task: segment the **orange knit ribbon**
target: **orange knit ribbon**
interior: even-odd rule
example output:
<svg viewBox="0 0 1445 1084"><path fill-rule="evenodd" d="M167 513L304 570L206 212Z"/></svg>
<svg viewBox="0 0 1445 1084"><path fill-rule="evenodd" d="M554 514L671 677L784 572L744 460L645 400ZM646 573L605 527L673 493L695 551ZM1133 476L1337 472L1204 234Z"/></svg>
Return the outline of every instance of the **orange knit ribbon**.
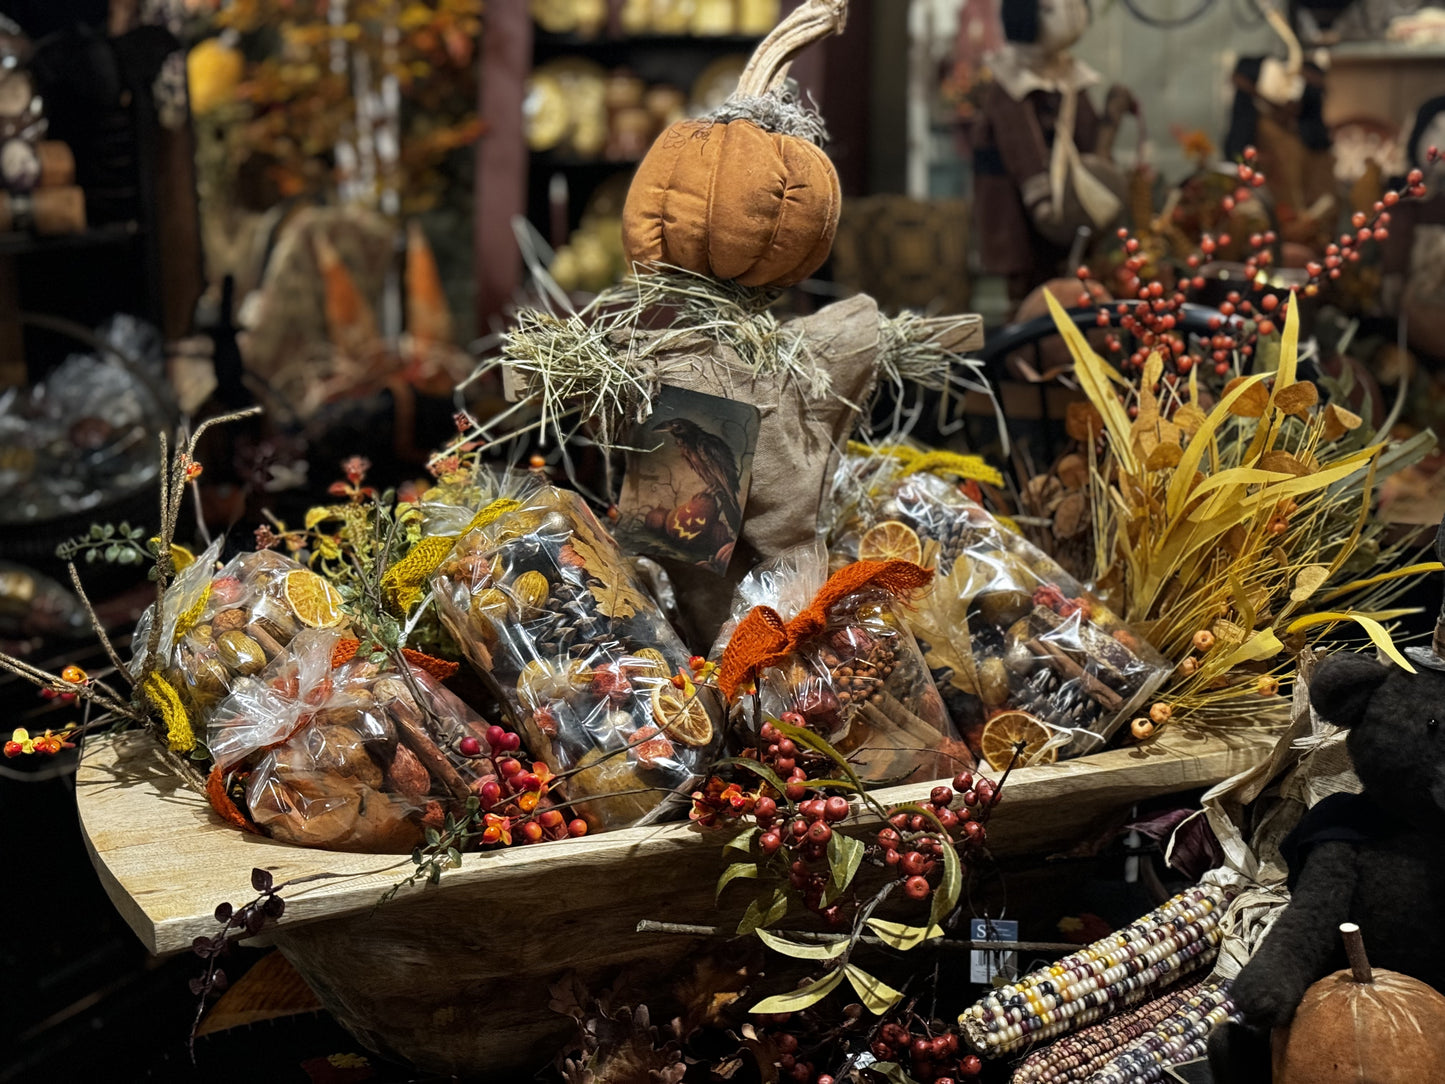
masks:
<svg viewBox="0 0 1445 1084"><path fill-rule="evenodd" d="M208 800L214 811L225 820L245 832L259 835L259 830L237 807L227 792L224 776L219 766L214 766L206 781L206 792Z"/></svg>
<svg viewBox="0 0 1445 1084"><path fill-rule="evenodd" d="M460 667L458 663L439 659L411 649L402 648L402 654L408 662L440 681L446 681L455 675ZM361 642L356 639L344 639L337 642L331 658L332 669L337 668L349 662L355 657Z"/></svg>
<svg viewBox="0 0 1445 1084"><path fill-rule="evenodd" d="M822 633L826 627L830 609L849 596L868 588L880 589L898 597L930 584L934 573L913 563L900 560L884 561L856 561L835 572L816 594L808 607L786 624L774 609L763 605L753 608L737 626L722 656L718 679L719 688L730 701L739 687L751 680L762 670L781 663L802 643Z"/></svg>

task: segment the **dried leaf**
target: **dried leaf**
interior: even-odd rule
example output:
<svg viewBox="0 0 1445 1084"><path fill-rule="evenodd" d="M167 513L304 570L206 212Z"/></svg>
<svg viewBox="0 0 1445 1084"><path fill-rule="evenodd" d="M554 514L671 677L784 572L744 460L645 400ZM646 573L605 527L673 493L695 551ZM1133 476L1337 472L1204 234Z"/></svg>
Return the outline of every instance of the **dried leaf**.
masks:
<svg viewBox="0 0 1445 1084"><path fill-rule="evenodd" d="M1206 415L1202 409L1193 403L1186 403L1175 412L1172 421L1187 434L1192 437L1204 423Z"/></svg>
<svg viewBox="0 0 1445 1084"><path fill-rule="evenodd" d="M1221 540L1221 545L1233 556L1237 557L1243 550L1248 538L1248 533L1242 525L1237 524L1226 531Z"/></svg>
<svg viewBox="0 0 1445 1084"><path fill-rule="evenodd" d="M1358 590L1362 590L1381 583L1408 576L1429 575L1445 570L1445 566L1437 561L1414 564L1344 584L1328 592L1320 601L1326 602Z"/></svg>
<svg viewBox="0 0 1445 1084"><path fill-rule="evenodd" d="M869 973L850 963L845 966L845 973L850 983L858 994L863 1005L872 1014L881 1016L888 1012L903 998L903 994Z"/></svg>
<svg viewBox="0 0 1445 1084"><path fill-rule="evenodd" d="M1322 440L1332 442L1359 427L1363 421L1361 417L1331 402L1325 407Z"/></svg>
<svg viewBox="0 0 1445 1084"><path fill-rule="evenodd" d="M1409 673L1417 673L1415 669L1395 646L1389 633L1379 622L1362 614L1345 611L1327 611L1308 615L1297 619L1288 626L1288 633L1296 633L1311 627L1345 621L1353 621L1361 625L1375 645L1393 662Z"/></svg>
<svg viewBox="0 0 1445 1084"><path fill-rule="evenodd" d="M1245 383L1227 393L1211 413L1206 417L1205 422L1191 438L1187 447L1179 469L1170 483L1167 502L1167 514L1172 518L1178 516L1183 508L1205 455L1213 446L1215 434L1228 417L1232 405L1264 381L1262 373L1244 379Z"/></svg>
<svg viewBox="0 0 1445 1084"><path fill-rule="evenodd" d="M1054 513L1053 532L1059 539L1073 539L1083 534L1091 525L1091 517L1088 497L1082 492L1075 492L1063 497Z"/></svg>
<svg viewBox="0 0 1445 1084"><path fill-rule="evenodd" d="M1329 570L1327 566L1319 565L1308 565L1301 569L1296 575L1293 589L1290 597L1293 602L1303 602L1312 596L1329 577Z"/></svg>
<svg viewBox="0 0 1445 1084"><path fill-rule="evenodd" d="M1104 432L1104 420L1099 411L1090 403L1083 401L1075 401L1068 404L1066 411L1066 430L1070 438L1080 443L1091 443Z"/></svg>
<svg viewBox="0 0 1445 1084"><path fill-rule="evenodd" d="M1130 423L1125 409L1115 396L1112 383L1119 375L1093 351L1086 338L1051 292L1044 291L1044 297L1057 328L1075 361L1075 374L1086 394L1103 418L1121 468L1126 473L1135 473L1138 467L1129 444Z"/></svg>
<svg viewBox="0 0 1445 1084"><path fill-rule="evenodd" d="M1273 473L1286 474L1296 477L1304 477L1314 473L1310 467L1289 453L1283 451L1276 450L1267 452L1260 458L1259 465L1260 469Z"/></svg>
<svg viewBox="0 0 1445 1084"><path fill-rule="evenodd" d="M893 948L902 951L908 951L927 941L943 937L945 933L940 926L920 927L871 917L866 924L881 941Z"/></svg>
<svg viewBox="0 0 1445 1084"><path fill-rule="evenodd" d="M1076 453L1072 453L1061 458L1053 472L1063 486L1069 489L1082 489L1088 486L1090 478L1088 463L1083 456Z"/></svg>
<svg viewBox="0 0 1445 1084"><path fill-rule="evenodd" d="M1236 377L1224 386L1226 396L1239 389L1241 394L1228 406L1229 413L1238 417L1262 418L1269 404L1270 394L1261 381L1246 377Z"/></svg>
<svg viewBox="0 0 1445 1084"><path fill-rule="evenodd" d="M1145 465L1148 470L1154 471L1171 469L1179 464L1183 456L1183 451L1177 443L1165 442L1158 444L1148 455Z"/></svg>
<svg viewBox="0 0 1445 1084"><path fill-rule="evenodd" d="M1236 665L1271 658L1283 651L1284 646L1273 629L1264 629L1255 633L1226 654L1210 660L1211 672L1224 673Z"/></svg>
<svg viewBox="0 0 1445 1084"><path fill-rule="evenodd" d="M1291 384L1278 390L1275 396L1275 404L1283 413L1303 417L1319 400L1318 390L1312 382L1306 380Z"/></svg>
<svg viewBox="0 0 1445 1084"><path fill-rule="evenodd" d="M819 943L807 943L797 942L761 928L754 932L766 946L781 954L800 959L829 960L834 959L843 954L849 947L849 940L845 937L840 937L838 941Z"/></svg>
<svg viewBox="0 0 1445 1084"><path fill-rule="evenodd" d="M788 1013L805 1009L821 1000L840 984L844 977L843 969L838 969L809 985L788 993L767 998L753 1006L750 1011L755 1014L764 1013Z"/></svg>

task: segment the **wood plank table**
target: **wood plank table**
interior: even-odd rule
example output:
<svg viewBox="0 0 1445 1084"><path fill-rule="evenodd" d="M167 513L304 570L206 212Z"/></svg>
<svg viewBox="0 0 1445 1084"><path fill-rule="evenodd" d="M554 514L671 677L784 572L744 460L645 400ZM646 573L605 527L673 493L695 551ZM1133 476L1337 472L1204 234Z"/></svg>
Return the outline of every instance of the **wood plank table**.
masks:
<svg viewBox="0 0 1445 1084"><path fill-rule="evenodd" d="M410 889L380 908L377 899L412 869L409 858L324 852L241 834L212 815L205 801L166 773L148 736L130 734L87 742L77 779L79 814L88 849L111 899L149 950L159 956L189 949L195 937L217 932L213 911L224 900L239 906L252 898L251 869L265 867L277 883L322 872L346 875L285 890L286 914L268 933L336 1018L364 1044L432 1071L466 1073L532 1066L550 1058L572 1026L570 1019L548 1012L548 985L570 970L586 977L623 964L677 961L695 944L686 937L636 934L640 919L726 923L729 913L714 908L713 889L724 860L719 840L683 822L467 856L434 887ZM1151 744L1013 772L988 832L995 854L1048 853L1087 837L1093 827L1138 801L1215 785L1259 762L1275 743L1269 734L1244 731L1205 737L1169 731ZM884 805L926 796L933 784L918 782L877 793Z"/></svg>

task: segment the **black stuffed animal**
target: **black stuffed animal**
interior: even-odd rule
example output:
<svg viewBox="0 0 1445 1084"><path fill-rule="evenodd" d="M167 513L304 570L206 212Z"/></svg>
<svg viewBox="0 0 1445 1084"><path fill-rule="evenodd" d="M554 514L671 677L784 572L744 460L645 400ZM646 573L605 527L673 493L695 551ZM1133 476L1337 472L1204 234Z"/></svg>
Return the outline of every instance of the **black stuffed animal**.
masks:
<svg viewBox="0 0 1445 1084"><path fill-rule="evenodd" d="M1240 1084L1270 1081L1269 1029L1289 1021L1309 985L1346 964L1337 928L1347 920L1361 926L1372 965L1412 976L1445 991L1445 658L1431 651L1411 649L1415 674L1357 655L1341 654L1324 659L1310 680L1310 702L1322 719L1348 729L1346 747L1364 789L1361 795L1332 795L1311 808L1282 846L1289 868L1290 903L1232 986L1244 1024L1218 1027L1209 1040L1210 1063L1216 1080Z"/></svg>

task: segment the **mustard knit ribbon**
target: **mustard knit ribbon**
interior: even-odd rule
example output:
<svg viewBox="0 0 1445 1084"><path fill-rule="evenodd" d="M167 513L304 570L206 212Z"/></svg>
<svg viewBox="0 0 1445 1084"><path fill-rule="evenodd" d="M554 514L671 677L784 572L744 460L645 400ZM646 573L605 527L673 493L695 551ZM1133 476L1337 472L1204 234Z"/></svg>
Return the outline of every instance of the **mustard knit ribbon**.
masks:
<svg viewBox="0 0 1445 1084"><path fill-rule="evenodd" d="M145 680L143 688L147 698L160 713L165 724L169 749L187 754L196 747L196 739L189 718L175 688L159 673L153 672Z"/></svg>
<svg viewBox="0 0 1445 1084"><path fill-rule="evenodd" d="M961 454L942 450L922 450L903 445L883 445L876 447L850 441L847 449L850 454L887 456L899 461L899 476L923 473L954 476L961 479L978 481L992 486L1000 486L1004 483L1001 473L978 456Z"/></svg>
<svg viewBox="0 0 1445 1084"><path fill-rule="evenodd" d="M428 581L459 539L475 530L488 526L503 516L519 510L522 506L518 500L500 497L481 509L458 535L450 536L439 535L423 538L416 543L406 557L392 565L383 573L382 584L391 603L399 613L405 614L421 597L423 585Z"/></svg>

